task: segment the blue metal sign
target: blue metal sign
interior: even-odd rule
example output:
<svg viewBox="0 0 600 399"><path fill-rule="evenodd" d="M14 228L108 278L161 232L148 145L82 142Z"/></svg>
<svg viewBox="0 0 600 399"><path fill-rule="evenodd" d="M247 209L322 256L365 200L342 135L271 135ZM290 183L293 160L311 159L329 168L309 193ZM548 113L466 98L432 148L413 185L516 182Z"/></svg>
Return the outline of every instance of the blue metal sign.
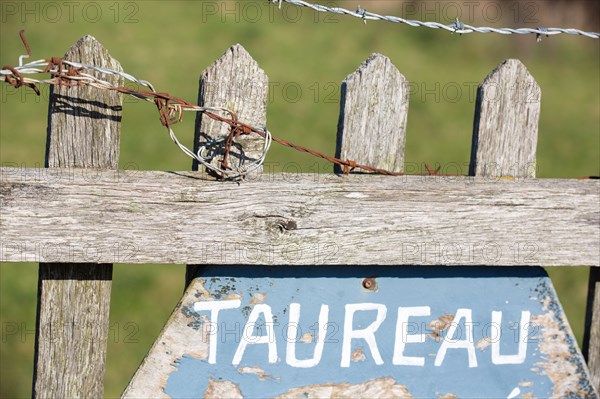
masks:
<svg viewBox="0 0 600 399"><path fill-rule="evenodd" d="M143 375L157 377L156 365L163 362L162 393L174 398L235 397L253 398L282 397L320 398L324 397L451 398L501 398L594 397L587 370L549 279L541 268L385 268L322 267L306 268L206 267L202 277L195 280L125 394L135 396L136 386L149 385Z"/></svg>

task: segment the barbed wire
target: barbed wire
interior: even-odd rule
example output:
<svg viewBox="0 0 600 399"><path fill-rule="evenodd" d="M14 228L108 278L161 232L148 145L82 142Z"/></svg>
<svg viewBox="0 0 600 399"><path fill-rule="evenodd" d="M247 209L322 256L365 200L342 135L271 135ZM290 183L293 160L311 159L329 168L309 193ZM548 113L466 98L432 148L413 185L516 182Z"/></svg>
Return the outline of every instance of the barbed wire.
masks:
<svg viewBox="0 0 600 399"><path fill-rule="evenodd" d="M380 20L395 23L406 24L413 27L425 27L435 29L442 29L452 33L465 34L476 32L479 33L496 33L505 35L516 34L536 34L537 42L541 41L542 35L549 36L561 34L566 34L590 37L596 39L600 38L600 33L583 31L578 29L568 28L546 28L542 26L535 28L506 28L476 27L460 22L458 16L452 24L447 25L437 22L426 22L415 20L406 19L394 16L382 15L368 11L360 6L354 11L338 7L330 7L319 4L315 4L300 0L268 0L272 3L278 3L281 10L282 3L287 3L296 6L309 8L318 12L322 12L346 15L362 19L365 23L369 20Z"/></svg>
<svg viewBox="0 0 600 399"><path fill-rule="evenodd" d="M125 72L110 69L61 59L56 56L48 60L41 59L14 67L4 66L0 72L0 79L17 88L23 86L30 87L39 95L38 85L43 84L65 86L82 86L86 85L105 90L112 90L135 97L139 99L155 103L159 110L161 121L168 129L170 138L183 152L220 176L224 178L236 179L254 171L260 167L264 161L272 140L272 136L268 130L264 131L265 144L262 156L245 167L240 164L232 171L227 163L219 167L212 165L209 160L204 154L207 147L217 145L225 141L225 137L208 141L202 145L196 154L179 141L171 126L181 121L183 117L182 111L191 111L200 112L214 119L224 122L230 122L234 136L239 135L238 129L244 125L237 122L237 117L233 111L220 107L200 107L164 93L157 93L152 84L147 81L139 79ZM94 71L107 75L115 75L150 89L150 91L135 90L121 86L117 86L82 71L84 70ZM38 79L22 76L47 73L54 77L48 79ZM224 118L216 113L227 113L231 118ZM20 62L27 57L21 56Z"/></svg>
<svg viewBox="0 0 600 399"><path fill-rule="evenodd" d="M65 60L59 57L55 57L33 61L23 64L23 60L31 57L31 50L24 36L24 30L19 33L28 54L19 56L19 67L3 66L0 71L0 80L17 88L25 86L30 88L40 95L37 85L80 86L90 86L102 90L116 91L155 104L158 110L161 122L167 129L171 139L183 153L194 159L221 178L235 180L242 178L259 169L264 162L268 151L273 141L298 151L307 153L340 166L345 174L355 169L379 174L395 176L405 176L403 172L395 172L356 163L355 161L336 158L274 136L266 127L258 127L239 121L235 112L224 107L200 106L163 92L158 92L150 82L135 77L125 72L88 64ZM179 141L171 126L182 121L184 111L198 112L216 121L227 124L231 127L228 135L211 139L201 144L197 152L192 151ZM256 134L264 139L262 153L258 159L253 160L246 165L241 158L238 165L229 165L229 155L234 141L240 135ZM118 76L150 90L138 90L116 85L90 74L91 70L106 75ZM209 148L223 146L223 157L219 167L213 164ZM51 79L38 79L23 75L37 75L50 73ZM434 171L427 165L428 174L423 175L452 176L439 174L440 168Z"/></svg>

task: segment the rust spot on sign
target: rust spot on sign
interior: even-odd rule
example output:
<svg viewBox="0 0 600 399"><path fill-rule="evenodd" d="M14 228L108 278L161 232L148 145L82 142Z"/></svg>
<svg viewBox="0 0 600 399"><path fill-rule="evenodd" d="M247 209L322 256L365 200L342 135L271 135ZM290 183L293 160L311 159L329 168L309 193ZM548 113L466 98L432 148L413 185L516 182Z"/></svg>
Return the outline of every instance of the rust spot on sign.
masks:
<svg viewBox="0 0 600 399"><path fill-rule="evenodd" d="M376 277L368 277L370 278L365 278L362 283L362 286L366 289L372 291L376 291L377 289L377 282L375 278Z"/></svg>

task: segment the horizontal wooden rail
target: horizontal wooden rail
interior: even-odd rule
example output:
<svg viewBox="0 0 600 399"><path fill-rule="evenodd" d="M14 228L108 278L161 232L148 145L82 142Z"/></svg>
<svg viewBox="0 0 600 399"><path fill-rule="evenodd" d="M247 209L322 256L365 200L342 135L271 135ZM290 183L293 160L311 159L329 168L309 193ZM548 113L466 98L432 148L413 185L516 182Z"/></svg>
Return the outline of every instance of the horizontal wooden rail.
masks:
<svg viewBox="0 0 600 399"><path fill-rule="evenodd" d="M420 176L391 177L368 175L339 176L318 174L304 175L263 174L255 179L240 183L206 181L199 172L155 172L76 169L44 169L0 168L1 227L0 262L154 263L243 264L298 264L485 265L600 266L600 180L526 179Z"/></svg>

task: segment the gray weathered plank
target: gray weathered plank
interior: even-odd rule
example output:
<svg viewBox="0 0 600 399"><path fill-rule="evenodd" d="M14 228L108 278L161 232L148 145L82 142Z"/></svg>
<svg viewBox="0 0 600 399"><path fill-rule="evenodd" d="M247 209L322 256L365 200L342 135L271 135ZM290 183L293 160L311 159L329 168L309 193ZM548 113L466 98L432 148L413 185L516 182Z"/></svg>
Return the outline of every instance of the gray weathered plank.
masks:
<svg viewBox="0 0 600 399"><path fill-rule="evenodd" d="M112 264L63 263L40 263L39 268L37 317L36 324L36 342L33 398L102 398L104 390L104 378L109 319L110 297L112 274Z"/></svg>
<svg viewBox="0 0 600 399"><path fill-rule="evenodd" d="M239 43L230 48L201 74L199 89L198 104L203 106L224 107L235 112L240 120L253 126L266 126L268 93L268 77L251 56ZM241 162L248 163L261 157L263 146L263 141L257 134L237 137L228 162L230 166L241 165ZM196 118L195 151L204 143L211 139L226 136L229 132L228 126L205 117L200 112ZM196 275L200 265L186 265L185 288ZM223 153L222 148L216 148L211 164L220 168ZM198 170L198 163L194 159L193 170ZM263 169L259 167L257 174Z"/></svg>
<svg viewBox="0 0 600 399"><path fill-rule="evenodd" d="M397 172L404 171L404 153L408 107L408 82L388 58L380 54L373 54L355 71L342 82L340 113L338 124L336 157L381 169ZM335 172L341 172L338 166Z"/></svg>
<svg viewBox="0 0 600 399"><path fill-rule="evenodd" d="M202 176L201 172L136 172L132 174L103 171L32 169L1 168L0 191L2 235L0 261L18 262L63 259L70 262L245 264L404 264L590 266L600 266L600 208L600 180L459 178L407 176L395 177L354 175L343 177L324 175L264 175L244 183L204 181L194 177Z"/></svg>
<svg viewBox="0 0 600 399"><path fill-rule="evenodd" d="M73 87L59 87L53 86L49 107L49 118L46 160L46 167L118 168L120 127L122 108L122 94L111 91L101 91L91 86ZM66 54L64 59L104 67L122 72L121 66L93 36L84 36ZM122 78L111 76L104 76L96 72L89 72L112 83L122 82Z"/></svg>
<svg viewBox="0 0 600 399"><path fill-rule="evenodd" d="M478 89L474 122L470 170L470 176L502 176L535 177L535 161L538 125L540 110L541 92L539 87L524 65L518 60L509 58L488 75Z"/></svg>
<svg viewBox="0 0 600 399"><path fill-rule="evenodd" d="M520 60L510 59L503 62L487 76L483 83L478 88L471 153L470 175L496 177L503 176L536 177L535 165L541 90ZM535 101L530 102L528 97L523 95L529 94L526 89L536 94Z"/></svg>
<svg viewBox="0 0 600 399"><path fill-rule="evenodd" d="M268 97L268 77L258 64L239 43L230 48L201 74L198 103L202 106L217 107L224 107L235 112L240 121L256 127L266 126L266 113ZM242 162L246 163L259 158L262 153L263 141L257 134L241 136L235 140L235 144L230 155L230 166L234 167ZM196 152L201 144L212 139L227 136L230 126L206 117L199 113L196 120L195 147ZM212 164L219 165L222 159L222 147L214 148L214 156ZM198 169L198 163L194 162L194 170Z"/></svg>
<svg viewBox="0 0 600 399"><path fill-rule="evenodd" d="M585 334L583 344L583 353L586 358L591 377L591 381L597 392L600 392L600 268L596 267L590 269L589 285L586 318Z"/></svg>
<svg viewBox="0 0 600 399"><path fill-rule="evenodd" d="M39 271L35 362L33 396L41 398L102 397L109 321L112 264L95 264L41 263ZM54 168L87 167L104 168L118 168L119 147L122 95L116 92L103 92L91 87L60 87L54 86L50 95L47 141L46 166ZM107 50L91 36L84 36L66 54L64 59L120 70L120 64L108 54ZM114 83L120 83L119 79L114 77L102 77Z"/></svg>
<svg viewBox="0 0 600 399"><path fill-rule="evenodd" d="M479 87L474 121L473 143L470 170L470 175L490 177L508 176L527 177L536 177L535 166L541 91L536 82L519 60L506 60L490 73ZM568 358L571 361L579 356L571 351L578 349L576 344L555 337L546 345L557 349L572 345ZM555 385L564 384L565 374L547 374ZM574 336L565 318L558 317L561 332L567 330L570 337ZM555 331L543 325L540 334L555 335ZM588 378L592 378L585 369L580 371ZM558 365L558 361L553 358L554 366ZM563 314L562 309L557 309L558 313Z"/></svg>

